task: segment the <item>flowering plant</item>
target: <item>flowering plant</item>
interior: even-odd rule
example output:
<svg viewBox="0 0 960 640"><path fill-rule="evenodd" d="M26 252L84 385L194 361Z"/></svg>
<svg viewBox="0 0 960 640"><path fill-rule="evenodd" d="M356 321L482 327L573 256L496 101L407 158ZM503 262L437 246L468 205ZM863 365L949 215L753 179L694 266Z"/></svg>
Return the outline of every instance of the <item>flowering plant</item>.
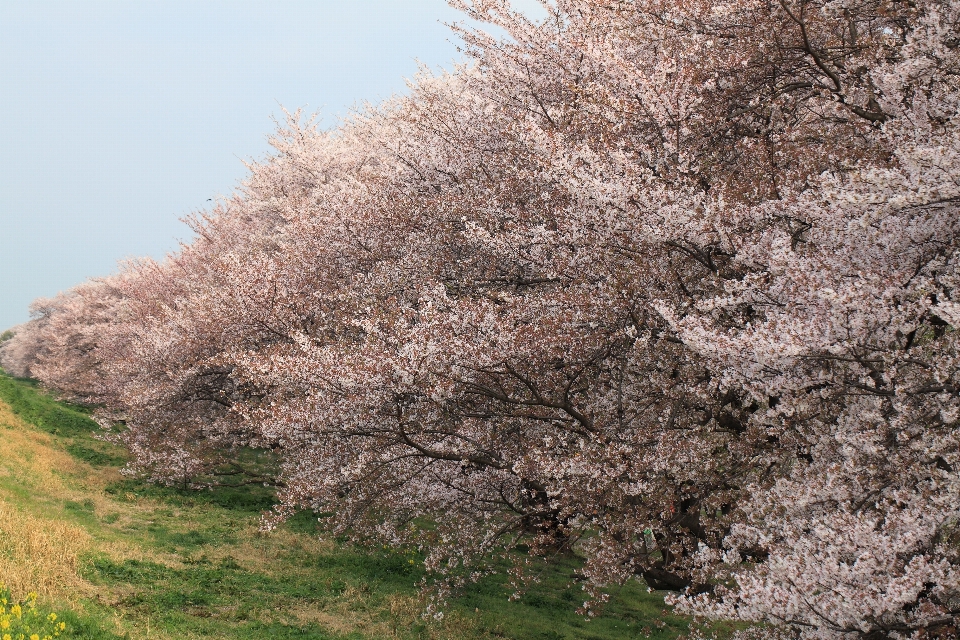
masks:
<svg viewBox="0 0 960 640"><path fill-rule="evenodd" d="M66 637L67 624L59 620L57 614L52 612L45 614L37 605L37 594L33 592L29 593L23 601L15 601L12 597L10 591L4 584L0 582L0 640L50 640L61 637Z"/></svg>

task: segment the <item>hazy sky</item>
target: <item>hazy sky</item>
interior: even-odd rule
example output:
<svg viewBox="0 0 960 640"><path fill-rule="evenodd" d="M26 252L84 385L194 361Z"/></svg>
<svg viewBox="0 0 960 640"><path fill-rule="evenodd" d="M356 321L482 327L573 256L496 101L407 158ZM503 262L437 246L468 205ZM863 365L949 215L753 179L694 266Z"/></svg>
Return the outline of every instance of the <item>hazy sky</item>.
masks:
<svg viewBox="0 0 960 640"><path fill-rule="evenodd" d="M322 112L325 126L363 100L375 102L404 89L403 78L414 75L417 59L433 67L449 67L458 57L453 34L441 23L459 20L460 14L437 0L0 0L0 330L26 320L31 299L53 295L90 277L112 273L121 258L143 255L162 257L190 233L178 218L209 205L207 199L229 193L245 175L243 160L267 154L266 140L283 108ZM536 14L537 0L515 0L514 5Z"/></svg>

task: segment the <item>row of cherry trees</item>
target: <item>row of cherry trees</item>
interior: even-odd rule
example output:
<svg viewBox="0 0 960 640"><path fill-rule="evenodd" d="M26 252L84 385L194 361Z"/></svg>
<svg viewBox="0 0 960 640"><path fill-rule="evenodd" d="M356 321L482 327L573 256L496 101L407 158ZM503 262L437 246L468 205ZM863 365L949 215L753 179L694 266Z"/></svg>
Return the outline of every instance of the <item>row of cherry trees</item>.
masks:
<svg viewBox="0 0 960 640"><path fill-rule="evenodd" d="M525 566L505 551L522 542L538 554L574 547L586 555L587 609L603 597L600 587L640 576L687 612L774 624L804 638L954 637L960 610L960 370L958 264L960 245L960 3L955 0L555 0L541 23L513 12L505 0L457 3L469 16L507 31L506 39L460 29L470 62L450 74L417 76L408 92L324 132L294 113L273 139L276 152L252 172L237 194L191 220L196 239L160 264L147 259L34 306L34 319L3 345L2 364L125 421L132 470L171 484L189 484L217 473L277 484L282 502L272 521L303 507L331 513L330 527L359 539L420 547L442 590L476 576L491 556L513 558L518 584ZM266 478L236 462L236 447L272 448L282 464L278 478Z"/></svg>

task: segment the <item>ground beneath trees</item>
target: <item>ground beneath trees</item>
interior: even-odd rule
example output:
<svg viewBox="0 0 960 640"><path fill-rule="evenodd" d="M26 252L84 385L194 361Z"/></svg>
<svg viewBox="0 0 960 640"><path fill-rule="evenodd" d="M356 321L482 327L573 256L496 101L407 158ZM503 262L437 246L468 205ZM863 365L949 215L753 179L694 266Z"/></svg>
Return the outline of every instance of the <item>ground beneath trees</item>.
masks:
<svg viewBox="0 0 960 640"><path fill-rule="evenodd" d="M301 638L516 638L559 639L676 638L686 630L688 622L667 612L661 594L648 594L642 584L632 583L611 592L611 601L600 617L589 621L573 612L585 596L573 579L579 559L569 556L542 568L541 582L517 602L509 602L503 576L492 576L467 589L451 603L442 622L424 622L416 583L422 575L420 558L388 549L373 552L323 539L312 514L302 514L277 531L265 534L258 529L259 514L273 504L273 493L261 487L184 493L124 478L119 472L125 460L124 451L93 437L97 425L79 408L54 401L31 382L0 375L0 578L17 594L38 591L42 605L60 611L77 638Z"/></svg>

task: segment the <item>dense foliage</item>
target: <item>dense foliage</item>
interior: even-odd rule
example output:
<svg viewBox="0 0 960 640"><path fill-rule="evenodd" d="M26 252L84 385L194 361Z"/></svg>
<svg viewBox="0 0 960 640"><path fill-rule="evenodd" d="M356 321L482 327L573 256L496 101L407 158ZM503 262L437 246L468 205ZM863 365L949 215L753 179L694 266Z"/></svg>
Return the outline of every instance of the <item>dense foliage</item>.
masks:
<svg viewBox="0 0 960 640"><path fill-rule="evenodd" d="M216 472L244 474L230 452L240 445L274 449L282 460L280 517L301 507L330 512L333 529L360 538L421 547L442 589L476 575L481 560L521 542L542 553L575 545L590 558L583 573L590 588L642 576L650 586L680 592L673 600L690 612L784 625L806 638L950 636L960 613L960 487L957 259L960 246L960 2L950 0L555 0L545 21L532 23L501 0L459 2L468 15L506 30L505 40L463 29L470 64L443 76L422 75L401 96L325 132L294 114L273 141L277 153L255 167L239 194L191 220L197 238L161 264L146 260L35 306L35 318L3 346L3 367L105 408L126 423L134 470L173 484Z"/></svg>

